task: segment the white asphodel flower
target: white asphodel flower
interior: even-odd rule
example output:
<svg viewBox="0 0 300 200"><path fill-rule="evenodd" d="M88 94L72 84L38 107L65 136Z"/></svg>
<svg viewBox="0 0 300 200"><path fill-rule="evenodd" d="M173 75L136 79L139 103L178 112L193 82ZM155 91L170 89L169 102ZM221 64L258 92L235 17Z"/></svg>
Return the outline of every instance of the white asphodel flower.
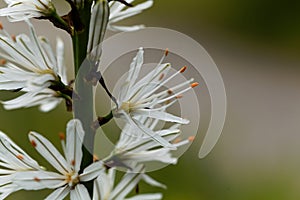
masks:
<svg viewBox="0 0 300 200"><path fill-rule="evenodd" d="M67 91L67 87L66 68L64 62L64 43L59 39L57 40L56 55L53 51L49 42L46 38L37 36L33 26L29 21L27 21L30 31L30 36L23 34L16 36L10 36L3 28L0 24L0 59L0 90L11 90L25 92L22 95L12 100L2 102L5 109L13 109L25 107L40 106L40 110L46 112L51 110L57 106L61 102L62 98L68 98L65 94L61 93L62 90Z"/></svg>
<svg viewBox="0 0 300 200"><path fill-rule="evenodd" d="M130 192L136 187L141 180L152 186L160 187L162 188L166 188L166 186L156 181L149 176L144 173L144 169L143 165L139 165L135 167L134 171L128 171L122 178L115 186L116 168L111 168L106 172L102 170L98 178L94 182L94 189L93 200L114 200L112 199L119 200L157 200L162 199L162 194L158 193L148 194L139 194L131 197L127 197Z"/></svg>
<svg viewBox="0 0 300 200"><path fill-rule="evenodd" d="M122 26L116 25L114 24L122 20L133 16L139 14L146 9L150 8L153 4L153 0L147 0L144 2L129 8L125 5L117 1L113 1L109 2L110 8L110 14L109 18L108 29L114 31L133 31L138 30L144 27L143 25L127 26ZM131 3L135 1L133 0L126 0L126 2L130 4Z"/></svg>
<svg viewBox="0 0 300 200"><path fill-rule="evenodd" d="M55 10L54 6L51 1L52 0L5 0L6 4L8 4L7 8L4 8L0 9L0 16L7 16L10 21L22 21L31 18L35 18L52 15L51 14L56 11Z"/></svg>
<svg viewBox="0 0 300 200"><path fill-rule="evenodd" d="M172 149L163 147L151 138L138 129L132 127L131 125L127 124L122 131L119 139L117 143L115 148L111 154L107 159L107 165L126 167L130 168L137 164L144 164L148 162L159 162L167 164L176 164L178 159L172 156ZM143 125L167 141L171 143L174 149L178 147L183 146L194 140L194 137L192 136L185 140L179 139L180 133L179 124L176 124L169 128L164 129L160 130L156 130L159 120L152 120L149 118L143 117L139 117L139 121L141 121Z"/></svg>
<svg viewBox="0 0 300 200"><path fill-rule="evenodd" d="M29 133L29 138L32 145L59 173L41 170L29 171L20 171L15 173L12 179L12 183L22 189L27 190L38 190L46 188L55 189L46 199L50 200L57 199L64 199L69 193L71 199L90 199L87 188L81 183L95 179L99 174L100 172L105 170L102 162L98 161L93 163L80 172L80 168L82 157L82 144L84 136L84 132L80 120L75 119L68 122L67 128L66 143L62 142L64 152L64 156L44 137L37 133L33 132Z"/></svg>
<svg viewBox="0 0 300 200"><path fill-rule="evenodd" d="M197 86L198 82L192 83L193 79L180 83L173 87L166 89L163 88L165 84L181 73L185 72L186 67L181 68L180 70L168 77L166 77L171 65L168 63L162 63L164 59L168 54L167 50L161 60L153 70L139 80L138 79L141 69L144 63L143 58L144 53L143 48L140 48L136 56L131 63L127 78L121 88L117 98L118 106L114 111L115 116L125 119L132 127L140 130L165 147L172 147L171 144L141 122L139 117L146 117L163 121L181 124L188 124L189 120L176 116L167 112L166 109L175 103L180 98L182 94Z"/></svg>
<svg viewBox="0 0 300 200"><path fill-rule="evenodd" d="M4 199L12 193L22 189L21 187L13 183L12 181L15 173L22 171L37 171L42 169L37 162L33 159L11 140L7 135L0 131L0 199Z"/></svg>

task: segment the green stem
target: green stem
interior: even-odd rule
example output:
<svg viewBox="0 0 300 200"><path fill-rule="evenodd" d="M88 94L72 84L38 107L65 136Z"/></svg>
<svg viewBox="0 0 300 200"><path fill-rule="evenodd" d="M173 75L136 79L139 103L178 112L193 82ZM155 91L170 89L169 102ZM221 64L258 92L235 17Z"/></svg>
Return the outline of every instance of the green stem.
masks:
<svg viewBox="0 0 300 200"><path fill-rule="evenodd" d="M79 15L83 28L82 30L74 30L74 34L72 37L73 44L74 62L74 67L76 78L75 86L75 90L79 97L80 98L74 99L74 117L80 120L83 126L85 132L84 145L82 148L83 152L83 157L81 165L81 169L84 169L92 163L93 163L93 156L94 140L95 132L91 126L93 122L94 117L93 115L94 111L93 92L93 86L85 81L85 77L90 71L93 66L92 66L85 60L87 55L87 47L89 36L89 30L91 3L85 3L84 7L80 8L80 10L76 11ZM93 193L93 181L84 183L89 192L91 197Z"/></svg>

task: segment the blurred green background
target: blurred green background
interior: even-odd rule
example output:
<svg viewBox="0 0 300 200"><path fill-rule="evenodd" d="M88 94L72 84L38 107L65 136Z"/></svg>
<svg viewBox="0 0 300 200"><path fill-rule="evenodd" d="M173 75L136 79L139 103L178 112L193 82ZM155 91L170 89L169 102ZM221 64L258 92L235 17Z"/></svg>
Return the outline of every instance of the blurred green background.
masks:
<svg viewBox="0 0 300 200"><path fill-rule="evenodd" d="M150 174L168 186L168 190L158 190L164 193L164 199L171 200L179 200L183 199L194 200L295 200L300 199L300 130L300 55L300 1L242 0L213 0L209 1L197 0L168 0L160 1L156 0L153 8L140 15L123 22L130 24L138 24L142 23L148 26L169 28L187 34L202 44L217 64L224 80L228 97L228 110L226 122L221 138L212 152L204 160L199 160L197 156L205 131L206 125L201 128L195 141L192 146L181 158L178 165L168 167ZM66 114L63 103L59 108L47 114L41 113L35 108L13 111L6 111L0 108L0 129L6 133L18 144L28 150L33 157L40 158L38 154L31 148L26 135L30 130L34 130L50 137L51 141L60 146L57 134L65 129L66 122L71 118L71 114ZM40 35L48 36L53 42L58 35L66 40L68 51L65 58L72 59L71 44L66 34L61 31L56 31L49 23L37 22L36 27ZM22 191L12 195L7 199L43 199L50 191L36 192L26 192ZM15 34L27 30L25 25L21 23L10 24L3 18L2 20L7 30ZM8 99L11 94L6 92L0 92L0 100ZM155 188L149 188L142 186L141 191L156 191ZM56 0L55 3L61 4L62 0ZM41 159L42 164L47 164Z"/></svg>

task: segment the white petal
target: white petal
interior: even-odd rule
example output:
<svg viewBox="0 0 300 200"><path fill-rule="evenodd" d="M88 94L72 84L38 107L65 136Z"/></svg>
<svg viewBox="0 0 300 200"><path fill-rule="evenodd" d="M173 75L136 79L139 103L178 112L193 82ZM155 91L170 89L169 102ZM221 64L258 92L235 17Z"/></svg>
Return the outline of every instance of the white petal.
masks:
<svg viewBox="0 0 300 200"><path fill-rule="evenodd" d="M128 8L120 12L116 13L110 17L110 22L113 23L132 16L140 13L144 10L152 6L153 4L153 0L149 0L145 2L137 5L133 7Z"/></svg>
<svg viewBox="0 0 300 200"><path fill-rule="evenodd" d="M9 164L13 164L16 168L15 169L19 168L20 169L38 169L40 168L37 162L33 159L17 145L8 137L2 132L0 130L0 146L1 144L0 151L2 155L0 159L1 160Z"/></svg>
<svg viewBox="0 0 300 200"><path fill-rule="evenodd" d="M85 134L80 121L81 120L75 119L68 121L66 133L67 131L66 140L66 153L68 164L74 168L76 172L78 172L80 168L82 157L82 145L84 138Z"/></svg>
<svg viewBox="0 0 300 200"><path fill-rule="evenodd" d="M41 105L40 104L39 110L40 108L40 111L44 112L48 112L54 109L62 100L63 99L57 98L51 98L47 99L47 101Z"/></svg>
<svg viewBox="0 0 300 200"><path fill-rule="evenodd" d="M158 193L153 193L155 194L142 194L138 195L128 198L124 199L127 200L159 200L163 198L162 194Z"/></svg>
<svg viewBox="0 0 300 200"><path fill-rule="evenodd" d="M140 174L144 169L142 165L139 165L135 170L136 173L128 172L124 175L122 179L114 189L112 193L111 194L110 198L123 199L127 196L130 192L138 183L141 180L142 174Z"/></svg>
<svg viewBox="0 0 300 200"><path fill-rule="evenodd" d="M172 158L172 156L169 149L163 148L161 149L159 149L148 151L133 153L129 152L124 154L123 159L128 159L128 161L139 162L140 162L159 161L164 163L171 164L175 164L177 163L177 159L176 158Z"/></svg>
<svg viewBox="0 0 300 200"><path fill-rule="evenodd" d="M14 175L13 179L13 183L26 190L38 190L48 188L57 188L62 186L66 184L64 176L57 173L42 171L29 171L25 172L16 172Z"/></svg>
<svg viewBox="0 0 300 200"><path fill-rule="evenodd" d="M138 77L140 71L144 61L143 57L144 53L144 52L143 48L139 48L138 52L136 56L133 60L131 64L130 65L130 69L128 73L128 77L127 77L126 81L130 83L128 93L130 93L130 89L136 81Z"/></svg>
<svg viewBox="0 0 300 200"><path fill-rule="evenodd" d="M66 187L62 187L57 189L45 198L45 200L62 200L68 195L70 191L70 187L64 186Z"/></svg>
<svg viewBox="0 0 300 200"><path fill-rule="evenodd" d="M76 185L75 189L71 190L70 195L70 199L73 200L89 200L91 199L89 195L88 191L84 185L80 184L79 184L77 185Z"/></svg>
<svg viewBox="0 0 300 200"><path fill-rule="evenodd" d="M31 142L36 149L52 166L60 172L60 173L65 174L71 171L71 169L64 158L53 145L53 144L49 142L46 138L37 133L33 132L30 132L29 134L29 138Z"/></svg>
<svg viewBox="0 0 300 200"><path fill-rule="evenodd" d="M128 122L131 125L135 128L140 130L148 136L152 138L152 139L160 144L165 147L168 148L174 149L174 148L170 143L160 136L156 134L153 131L146 127L138 121L134 119L133 119L124 112L122 112L123 114L126 118Z"/></svg>
<svg viewBox="0 0 300 200"><path fill-rule="evenodd" d="M108 28L109 30L114 31L127 32L131 32L139 30L145 28L145 26L143 25L126 26L125 26L109 25Z"/></svg>
<svg viewBox="0 0 300 200"><path fill-rule="evenodd" d="M83 172L80 176L80 180L84 182L87 181L89 181L95 178L101 173L105 170L105 168L102 161L98 161L94 163L93 163L86 168L85 169Z"/></svg>
<svg viewBox="0 0 300 200"><path fill-rule="evenodd" d="M149 176L145 174L144 173L142 177L143 181L144 181L148 184L152 186L159 187L165 189L167 188L165 185L158 182Z"/></svg>
<svg viewBox="0 0 300 200"><path fill-rule="evenodd" d="M153 118L169 122L171 122L183 124L188 124L189 122L189 120L181 118L166 112L162 111L154 111L151 109L140 109L136 111L134 111L135 114L144 115L147 117Z"/></svg>
<svg viewBox="0 0 300 200"><path fill-rule="evenodd" d="M6 199L6 197L10 195L10 194L19 190L20 190L22 189L18 186L14 184L7 184L9 185L1 186L0 189L0 194L1 192L0 199L3 200L1 199Z"/></svg>
<svg viewBox="0 0 300 200"><path fill-rule="evenodd" d="M67 80L66 68L64 58L64 45L63 41L59 38L57 40L56 52L57 62L58 75L60 76L63 83L66 84L68 83Z"/></svg>

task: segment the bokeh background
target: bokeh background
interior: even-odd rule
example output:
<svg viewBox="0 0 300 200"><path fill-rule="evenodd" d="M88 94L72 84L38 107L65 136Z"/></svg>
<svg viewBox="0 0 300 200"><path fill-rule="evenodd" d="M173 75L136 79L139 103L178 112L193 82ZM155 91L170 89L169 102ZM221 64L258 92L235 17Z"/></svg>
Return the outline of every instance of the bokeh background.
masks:
<svg viewBox="0 0 300 200"><path fill-rule="evenodd" d="M138 24L142 23L148 26L170 28L186 34L198 41L208 52L218 66L223 77L227 92L228 100L228 110L226 122L221 138L212 152L205 158L200 160L197 155L207 127L206 122L201 126L197 138L189 150L181 157L178 165L168 167L150 174L168 186L168 190L158 190L164 193L164 199L171 200L242 200L256 200L260 199L273 200L295 200L300 199L300 130L300 32L300 1L245 0L214 0L210 1L198 0L168 0L160 1L156 0L154 7L140 15L123 22L130 24ZM59 147L58 132L64 131L66 123L72 116L66 113L63 103L59 108L47 114L41 113L35 108L12 111L6 111L0 106L0 129L6 133L22 147L35 157L41 157L31 148L26 135L31 129L48 136ZM53 42L58 35L66 41L66 58L71 66L72 53L70 40L64 32L55 30L50 23L35 21L38 34L48 36ZM41 199L47 195L49 191L28 192L20 191L7 199ZM22 23L7 23L6 18L0 19L7 30L14 34L27 31L26 26ZM7 92L0 92L1 101L15 95ZM153 188L148 188L142 184L141 191L157 191ZM63 13L67 9L62 6L58 9ZM56 0L57 5L61 4L62 0ZM41 159L42 164L47 165L45 161ZM0 5L4 6L3 0Z"/></svg>

